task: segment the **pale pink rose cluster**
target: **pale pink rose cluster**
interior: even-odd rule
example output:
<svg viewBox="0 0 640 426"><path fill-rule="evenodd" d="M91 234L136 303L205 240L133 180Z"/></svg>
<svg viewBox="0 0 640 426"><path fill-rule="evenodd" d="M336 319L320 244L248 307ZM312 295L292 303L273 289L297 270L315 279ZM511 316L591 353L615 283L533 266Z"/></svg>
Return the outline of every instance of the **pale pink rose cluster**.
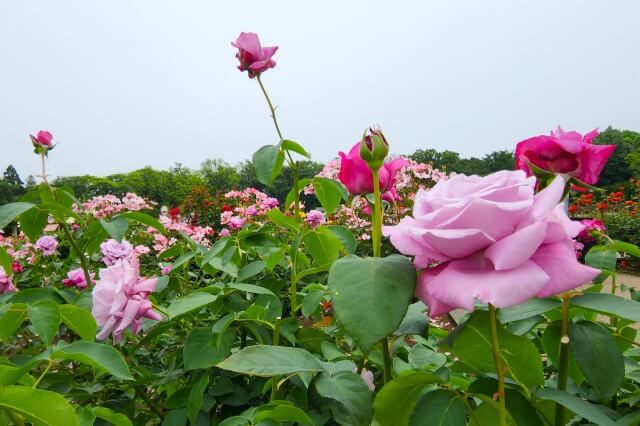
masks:
<svg viewBox="0 0 640 426"><path fill-rule="evenodd" d="M8 254L15 260L26 260L31 263L34 263L36 258L36 253L34 245L28 241L23 233L21 233L16 237L0 235L0 247L5 248Z"/></svg>
<svg viewBox="0 0 640 426"><path fill-rule="evenodd" d="M5 272L4 268L0 266L0 294L16 291L16 290L15 286L14 286L10 276Z"/></svg>
<svg viewBox="0 0 640 426"><path fill-rule="evenodd" d="M535 177L527 178L524 171L502 171L484 177L459 175L440 181L429 191L421 190L416 194L413 215L405 217L395 226L385 226L383 232L401 253L413 256L416 268L423 270L418 280L416 295L428 305L432 316L438 316L458 308L473 310L476 300L502 308L522 303L533 297L545 297L564 292L586 283L598 275L600 271L579 263L575 256L573 239L585 226L569 219L561 202L566 181L559 177L548 187L538 194L534 193Z"/></svg>
<svg viewBox="0 0 640 426"><path fill-rule="evenodd" d="M135 211L148 210L153 208L153 203L142 198L133 193L128 193L121 199L111 194L96 196L87 201L82 203L82 209L86 213L90 214L97 218L102 218L109 217L124 211ZM76 212L81 210L77 205L72 206Z"/></svg>
<svg viewBox="0 0 640 426"><path fill-rule="evenodd" d="M409 190L416 190L419 188L425 188L426 181L436 183L440 180L447 179L447 174L437 169L434 169L431 164L421 163L408 159L408 163L400 169L396 176L396 183L395 187L398 192L403 192Z"/></svg>
<svg viewBox="0 0 640 426"><path fill-rule="evenodd" d="M134 258L130 261L124 260L119 260L105 269L101 269L99 279L92 291L93 304L92 313L101 329L97 336L101 341L111 335L115 345L122 340L125 330L129 329L134 335L140 332L143 318L155 320L160 320L161 316L153 310L152 302L148 299L149 293L154 291L157 284L157 278L150 278L140 277L138 260Z"/></svg>
<svg viewBox="0 0 640 426"><path fill-rule="evenodd" d="M231 231L235 231L240 229L248 223L260 223L265 219L264 215L270 210L278 207L279 202L276 198L270 197L266 194L254 188L247 188L241 191L237 190L230 191L223 196L237 206L224 205L220 217L220 224L225 227L220 231L220 236L228 236Z"/></svg>
<svg viewBox="0 0 640 426"><path fill-rule="evenodd" d="M210 227L195 226L187 223L179 216L172 217L165 215L161 215L158 219L168 232L183 233L191 238L198 244L206 247L210 247L210 239L215 233L214 229ZM162 252L180 240L172 236L166 236L158 232L155 228L149 227L146 231L154 236L154 240L153 249L158 253Z"/></svg>

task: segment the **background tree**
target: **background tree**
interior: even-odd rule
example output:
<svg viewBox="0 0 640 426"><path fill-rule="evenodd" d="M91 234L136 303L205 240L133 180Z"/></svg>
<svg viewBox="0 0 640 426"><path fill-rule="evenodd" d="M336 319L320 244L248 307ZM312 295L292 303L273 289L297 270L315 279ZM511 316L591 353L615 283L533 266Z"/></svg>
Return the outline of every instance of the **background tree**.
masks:
<svg viewBox="0 0 640 426"><path fill-rule="evenodd" d="M221 159L217 158L218 159L208 159L203 162L202 163L198 172L199 176L203 179L209 191L215 191L227 192L232 189L239 187L240 175L238 171L238 168L233 166Z"/></svg>
<svg viewBox="0 0 640 426"><path fill-rule="evenodd" d="M631 163L635 163L638 154L632 154L640 151L640 133L627 130L622 131L609 127L592 142L596 144L609 144L616 145L616 149L600 175L599 185L604 186L610 186L627 180L633 176L634 172L631 167ZM638 173L636 168L636 174Z"/></svg>

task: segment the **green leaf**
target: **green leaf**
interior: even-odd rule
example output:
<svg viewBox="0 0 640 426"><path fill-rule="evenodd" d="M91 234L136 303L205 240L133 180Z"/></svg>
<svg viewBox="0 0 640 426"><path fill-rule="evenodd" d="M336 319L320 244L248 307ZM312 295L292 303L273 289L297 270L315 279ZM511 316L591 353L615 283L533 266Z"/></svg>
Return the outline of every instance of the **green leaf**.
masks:
<svg viewBox="0 0 640 426"><path fill-rule="evenodd" d="M443 389L439 389L427 393L422 396L416 404L416 407L412 414L408 424L411 426L430 425L449 426L465 426L466 424L464 401L455 393L449 390Z"/></svg>
<svg viewBox="0 0 640 426"><path fill-rule="evenodd" d="M95 421L96 417L90 409L82 407L78 407L76 411L77 419L78 417L79 426L93 426Z"/></svg>
<svg viewBox="0 0 640 426"><path fill-rule="evenodd" d="M166 234L167 232L164 226L155 218L147 214L141 212L135 211L127 211L129 212L124 212L118 215L119 217L123 217L127 219L135 221L153 228L162 234Z"/></svg>
<svg viewBox="0 0 640 426"><path fill-rule="evenodd" d="M545 299L533 298L524 303L506 308L499 309L497 313L497 319L503 324L528 318L545 313L562 305L560 301L553 299Z"/></svg>
<svg viewBox="0 0 640 426"><path fill-rule="evenodd" d="M0 229L4 228L10 223L15 220L18 216L36 206L32 203L22 202L17 202L0 206Z"/></svg>
<svg viewBox="0 0 640 426"><path fill-rule="evenodd" d="M538 391L537 394L538 398L546 400L551 400L560 404L576 414L600 426L611 426L615 425L615 422L605 414L597 405L589 403L579 398L564 391L550 388L546 388Z"/></svg>
<svg viewBox="0 0 640 426"><path fill-rule="evenodd" d="M506 396L505 401L507 410L513 419L516 425L521 426L544 426L544 423L534 407L526 397L515 389L507 388L505 390ZM490 398L494 396L498 390L498 385L497 380L490 378L481 378L471 383L467 391L474 394L482 394Z"/></svg>
<svg viewBox="0 0 640 426"><path fill-rule="evenodd" d="M621 252L623 252L636 257L640 258L640 249L637 245L626 242L620 241L614 241L614 243L606 246L609 249L615 250Z"/></svg>
<svg viewBox="0 0 640 426"><path fill-rule="evenodd" d="M398 335L415 334L421 335L427 328L429 321L426 311L427 307L421 300L410 305L405 316L400 325L394 334Z"/></svg>
<svg viewBox="0 0 640 426"><path fill-rule="evenodd" d="M481 426L496 425L500 424L500 411L499 404L490 397L480 394L475 397L483 401L471 414L469 424L471 426ZM508 412L506 414L506 426L518 426Z"/></svg>
<svg viewBox="0 0 640 426"><path fill-rule="evenodd" d="M49 301L44 301L33 305L28 305L28 316L36 332L44 344L48 346L51 345L60 325L61 320L58 305Z"/></svg>
<svg viewBox="0 0 640 426"><path fill-rule="evenodd" d="M495 373L495 366L492 352L489 313L485 311L476 310L466 322L458 326L450 336L445 340L441 346L450 351L464 362L484 372ZM543 385L543 372L541 359L537 349L531 341L524 337L511 334L498 322L497 327L499 344L504 365L507 369L507 376L528 387Z"/></svg>
<svg viewBox="0 0 640 426"><path fill-rule="evenodd" d="M90 341L94 341L96 336L97 326L94 318L89 310L68 304L58 305L60 312L61 320L83 340Z"/></svg>
<svg viewBox="0 0 640 426"><path fill-rule="evenodd" d="M25 417L38 426L73 426L78 425L78 420L74 409L68 401L61 395L55 392L43 390L22 386L8 386L0 388L0 407L11 410Z"/></svg>
<svg viewBox="0 0 640 426"><path fill-rule="evenodd" d="M420 344L416 344L409 350L408 357L409 364L416 369L426 369L432 371L434 371L443 366L444 366L447 361L446 355L434 351Z"/></svg>
<svg viewBox="0 0 640 426"><path fill-rule="evenodd" d="M284 160L284 155L279 145L265 145L253 154L252 160L254 164L258 181L266 185L271 185L275 179L281 172Z"/></svg>
<svg viewBox="0 0 640 426"><path fill-rule="evenodd" d="M272 291L264 287L252 284L236 283L231 283L226 286L229 288L236 289L244 292L251 293L260 294L264 294L272 296L277 297Z"/></svg>
<svg viewBox="0 0 640 426"><path fill-rule="evenodd" d="M93 414L97 417L105 420L111 423L116 426L132 426L132 421L122 413L117 413L106 407L98 406L90 409Z"/></svg>
<svg viewBox="0 0 640 426"><path fill-rule="evenodd" d="M266 266L266 262L262 261L255 261L250 263L249 263L239 271L238 275L237 280L241 282L260 273L264 270Z"/></svg>
<svg viewBox="0 0 640 426"><path fill-rule="evenodd" d="M298 329L295 335L296 337L296 345L300 346L314 353L322 353L321 347L322 343L326 341L330 341L331 339L326 333L319 329L311 327L302 327Z"/></svg>
<svg viewBox="0 0 640 426"><path fill-rule="evenodd" d="M282 149L293 152L308 158L312 157L310 155L301 145L294 141L286 139L283 139L280 144L281 144Z"/></svg>
<svg viewBox="0 0 640 426"><path fill-rule="evenodd" d="M209 375L207 371L202 371L196 376L191 385L187 401L187 415L192 425L196 425L196 420L199 412L202 405L204 394L209 383Z"/></svg>
<svg viewBox="0 0 640 426"><path fill-rule="evenodd" d="M617 426L632 426L640 424L640 410L637 410L632 412L617 420L616 425Z"/></svg>
<svg viewBox="0 0 640 426"><path fill-rule="evenodd" d="M6 344L10 341L13 334L20 326L26 317L27 315L27 305L23 303L13 303L4 314L0 316L0 340Z"/></svg>
<svg viewBox="0 0 640 426"><path fill-rule="evenodd" d="M622 298L614 295L602 293L587 293L571 299L571 304L595 311L613 315L623 318L631 320L635 322L640 322L640 303L633 300Z"/></svg>
<svg viewBox="0 0 640 426"><path fill-rule="evenodd" d="M195 292L189 294L186 296L176 300L171 303L167 310L171 319L175 318L181 315L201 309L205 306L210 304L216 301L217 296L202 292Z"/></svg>
<svg viewBox="0 0 640 426"><path fill-rule="evenodd" d="M624 379L624 360L621 352L615 340L606 328L599 324L588 321L582 321L569 324L569 332L570 344L574 357L599 400L604 403L611 398L621 386Z"/></svg>
<svg viewBox="0 0 640 426"><path fill-rule="evenodd" d="M103 219L99 219L102 226L109 235L112 238L120 242L126 233L128 228L128 221L122 217L116 216L111 219L111 221L107 221Z"/></svg>
<svg viewBox="0 0 640 426"><path fill-rule="evenodd" d="M295 192L295 188L292 187L288 193L285 202L284 206L290 206L294 201ZM299 193L304 190L305 187L311 183L311 179L307 178L303 179L300 179L298 183L298 187Z"/></svg>
<svg viewBox="0 0 640 426"><path fill-rule="evenodd" d="M275 224L281 227L298 232L300 229L300 224L297 223L293 217L286 215L277 209L272 209L267 212L267 216L270 221Z"/></svg>
<svg viewBox="0 0 640 426"><path fill-rule="evenodd" d="M194 252L189 252L181 255L173 262L172 266L172 270L184 265L192 259L197 254Z"/></svg>
<svg viewBox="0 0 640 426"><path fill-rule="evenodd" d="M290 405L278 405L271 409L262 411L255 416L254 420L258 425L263 420L274 420L280 424L283 422L293 422L299 424L313 425L314 424L311 418L301 409Z"/></svg>
<svg viewBox="0 0 640 426"><path fill-rule="evenodd" d="M48 222L48 212L37 207L36 208L32 208L26 211L19 216L19 220L20 228L25 234L31 242L35 242L39 238Z"/></svg>
<svg viewBox="0 0 640 426"><path fill-rule="evenodd" d="M397 330L405 315L410 301L414 293L416 278L416 273L410 259L395 254L385 258L361 258L351 254L333 263L329 273L328 282L332 297L333 307L338 318L349 334L363 351L367 352L379 341Z"/></svg>
<svg viewBox="0 0 640 426"><path fill-rule="evenodd" d="M347 254L354 254L356 250L357 246L357 241L353 233L343 226L335 225L326 226L327 230L328 229L336 235L341 242Z"/></svg>
<svg viewBox="0 0 640 426"><path fill-rule="evenodd" d="M308 231L302 238L306 248L310 251L314 261L318 266L329 265L339 258L342 247L342 244L338 238L334 233L323 227L318 227L317 229Z"/></svg>
<svg viewBox="0 0 640 426"><path fill-rule="evenodd" d="M319 360L306 350L298 348L275 346L255 345L240 350L234 353L228 358L217 365L219 368L244 374L267 377L278 375L287 375L302 372L318 372L322 370L322 366Z"/></svg>
<svg viewBox="0 0 640 426"><path fill-rule="evenodd" d="M316 289L309 292L304 298L302 302L302 314L307 317L311 316L319 307L324 295L324 290Z"/></svg>
<svg viewBox="0 0 640 426"><path fill-rule="evenodd" d="M442 381L438 376L426 371L418 371L420 372L409 371L408 373L390 381L379 391L374 400L374 422L380 425L391 426L401 426L408 425L417 402L429 385L433 385Z"/></svg>
<svg viewBox="0 0 640 426"><path fill-rule="evenodd" d="M312 183L316 197L323 207L327 214L332 214L340 204L343 198L343 194L341 184L335 180L322 177L313 177Z"/></svg>
<svg viewBox="0 0 640 426"><path fill-rule="evenodd" d="M615 272L616 268L617 258L617 251L615 250L608 249L603 246L593 246L587 253L585 257L585 262L587 265L595 268L613 272Z"/></svg>
<svg viewBox="0 0 640 426"><path fill-rule="evenodd" d="M234 330L225 329L218 334L213 332L210 327L201 327L193 329L187 338L183 350L183 355L185 371L207 368L211 367L225 359L229 353L233 345L235 338L235 334Z"/></svg>
<svg viewBox="0 0 640 426"><path fill-rule="evenodd" d="M325 371L314 381L314 386L319 395L323 397L335 400L340 404L349 420L351 425L369 425L372 414L372 393L362 378L356 374L350 371L339 371L333 374Z"/></svg>
<svg viewBox="0 0 640 426"><path fill-rule="evenodd" d="M554 366L559 367L559 362L561 339L561 321L556 321L545 328L541 339L543 348L547 355L547 356ZM576 363L570 344L569 348L568 369L569 375L575 383L579 384L584 381L584 375Z"/></svg>
<svg viewBox="0 0 640 426"><path fill-rule="evenodd" d="M121 354L114 348L109 345L91 342L81 341L77 341L67 345L57 347L52 354L52 358L72 360L84 363L93 367L101 371L105 371L115 377L125 380L134 380L125 361Z"/></svg>

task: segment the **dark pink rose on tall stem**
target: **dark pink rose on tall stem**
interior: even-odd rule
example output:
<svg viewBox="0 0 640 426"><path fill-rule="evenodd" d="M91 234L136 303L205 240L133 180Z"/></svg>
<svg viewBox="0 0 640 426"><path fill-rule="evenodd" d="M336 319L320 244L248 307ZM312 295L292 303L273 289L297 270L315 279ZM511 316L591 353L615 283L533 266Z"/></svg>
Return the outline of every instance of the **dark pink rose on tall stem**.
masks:
<svg viewBox="0 0 640 426"><path fill-rule="evenodd" d="M249 78L253 78L261 73L271 68L275 67L276 63L272 58L279 46L267 47L262 47L258 35L250 32L246 33L242 32L238 37L236 41L231 43L234 47L238 48L238 52L236 56L241 64L237 67L241 71L248 71Z"/></svg>
<svg viewBox="0 0 640 426"><path fill-rule="evenodd" d="M52 145L52 141L53 137L51 133L48 131L40 130L37 134L36 136L30 135L29 135L34 145L38 145L42 146L46 148L50 148Z"/></svg>
<svg viewBox="0 0 640 426"><path fill-rule="evenodd" d="M518 143L515 150L516 162L516 168L523 170L530 176L529 162L537 167L553 173L565 173L583 182L591 185L596 184L603 168L615 149L615 145L598 145L592 144L592 140L598 136L597 128L583 136L579 133L574 131L565 132L559 125L556 130L551 132L549 136L543 135L530 138Z"/></svg>
<svg viewBox="0 0 640 426"><path fill-rule="evenodd" d="M351 149L348 154L341 152L339 154L341 161L340 165L339 180L347 189L351 195L366 195L374 192L373 183L373 174L367 163L360 157L361 142L357 142ZM394 187L396 180L396 174L400 169L408 164L408 161L401 157L384 163L379 170L379 175L380 189L384 199L391 202L399 198Z"/></svg>

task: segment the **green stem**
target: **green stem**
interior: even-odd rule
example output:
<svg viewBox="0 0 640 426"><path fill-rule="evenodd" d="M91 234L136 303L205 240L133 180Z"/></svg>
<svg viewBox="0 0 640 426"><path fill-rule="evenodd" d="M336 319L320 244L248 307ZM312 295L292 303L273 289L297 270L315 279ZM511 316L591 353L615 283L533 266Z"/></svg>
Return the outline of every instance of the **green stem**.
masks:
<svg viewBox="0 0 640 426"><path fill-rule="evenodd" d="M279 338L281 321L281 317L277 317L276 320L274 330L272 346L277 346L279 342ZM271 390L270 401L273 401L277 399L277 390L278 376L274 376L272 379L272 386Z"/></svg>
<svg viewBox="0 0 640 426"><path fill-rule="evenodd" d="M381 257L381 252L382 212L381 205L381 195L379 181L379 170L372 170L374 191L374 208L372 220L372 231L373 253L373 257Z"/></svg>
<svg viewBox="0 0 640 426"><path fill-rule="evenodd" d="M43 372L41 374L33 385L32 388L35 389L42 380L48 371L50 370L54 363L53 361L49 361L48 365L47 366Z"/></svg>
<svg viewBox="0 0 640 426"><path fill-rule="evenodd" d="M507 422L505 398L504 371L503 362L500 349L497 330L496 309L492 304L488 304L489 312L491 336L492 351L498 379L498 388L499 400L498 398L500 413L500 426L506 426Z"/></svg>
<svg viewBox="0 0 640 426"><path fill-rule="evenodd" d="M80 251L80 250L76 242L68 228L67 224L63 221L56 220L63 230L69 242L73 249L76 253L80 261L81 267L83 271L87 285L88 286L92 283L91 279L88 266L85 257L84 252ZM58 202L58 198L54 188L52 186L47 179L46 174L46 170L45 155L43 152L41 155L41 176L44 182L48 187L52 194L57 203Z"/></svg>
<svg viewBox="0 0 640 426"><path fill-rule="evenodd" d="M294 318L296 317L297 305L297 279L296 275L297 267L297 255L292 258L291 272L290 295L290 309L291 317Z"/></svg>
<svg viewBox="0 0 640 426"><path fill-rule="evenodd" d="M263 94L266 100L271 113L271 116L278 135L281 141L283 138L277 121L274 107L261 80L261 76L258 74L256 78Z"/></svg>
<svg viewBox="0 0 640 426"><path fill-rule="evenodd" d="M357 367L357 374L360 375L364 368L364 367L367 357L368 356L364 355L363 356L360 360Z"/></svg>
<svg viewBox="0 0 640 426"><path fill-rule="evenodd" d="M389 345L389 341L387 337L383 338L381 343L382 345L383 360L384 364L383 375L383 380L384 384L388 383L391 379L391 354Z"/></svg>
<svg viewBox="0 0 640 426"><path fill-rule="evenodd" d="M560 390L566 390L568 377L569 345L568 327L569 323L569 315L570 297L569 293L564 293L562 297L563 301L561 328L560 353L559 358L559 364L557 388ZM561 426L565 425L565 413L564 406L558 403L556 404L555 425L557 426Z"/></svg>

